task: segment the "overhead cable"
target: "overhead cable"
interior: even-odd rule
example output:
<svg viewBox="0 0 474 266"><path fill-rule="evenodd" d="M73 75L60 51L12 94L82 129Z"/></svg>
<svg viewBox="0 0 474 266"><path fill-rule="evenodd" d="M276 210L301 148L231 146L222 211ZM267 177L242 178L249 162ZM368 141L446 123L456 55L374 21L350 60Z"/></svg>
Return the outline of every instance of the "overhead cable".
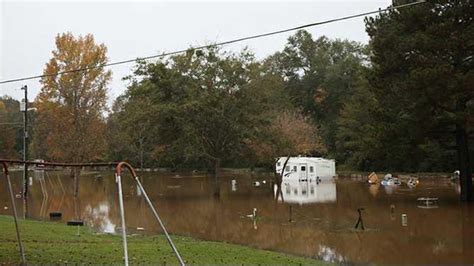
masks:
<svg viewBox="0 0 474 266"><path fill-rule="evenodd" d="M79 72L95 69L130 63L140 61L180 54L190 50L197 50L204 49L226 45L249 40L270 36L302 29L336 22L374 14L408 7L424 3L427 2L424 0L396 6L391 6L384 9L380 9L376 10L343 17L302 25L295 27L274 31L260 34L243 37L222 42L183 49L154 55L119 61L103 64L82 68L71 70L33 76L11 79L0 81L0 84L4 84L47 77Z"/></svg>

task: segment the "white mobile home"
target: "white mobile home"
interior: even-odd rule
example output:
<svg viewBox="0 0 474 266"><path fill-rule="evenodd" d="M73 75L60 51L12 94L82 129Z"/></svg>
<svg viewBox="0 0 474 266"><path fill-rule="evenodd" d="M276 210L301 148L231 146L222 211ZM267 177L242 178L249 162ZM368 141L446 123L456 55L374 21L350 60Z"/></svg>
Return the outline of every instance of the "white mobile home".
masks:
<svg viewBox="0 0 474 266"><path fill-rule="evenodd" d="M317 157L290 157L284 170L283 167L288 157L279 157L276 163L276 173L280 175L283 170L283 179L286 180L312 181L321 180L327 180L331 179L336 176L335 164L335 160L321 158Z"/></svg>

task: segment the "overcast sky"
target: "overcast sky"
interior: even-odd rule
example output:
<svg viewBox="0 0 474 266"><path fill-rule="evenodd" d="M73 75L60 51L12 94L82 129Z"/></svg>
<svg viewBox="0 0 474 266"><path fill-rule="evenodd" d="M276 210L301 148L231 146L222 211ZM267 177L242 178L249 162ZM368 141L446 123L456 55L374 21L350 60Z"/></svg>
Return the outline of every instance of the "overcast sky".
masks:
<svg viewBox="0 0 474 266"><path fill-rule="evenodd" d="M257 1L223 1L219 2L177 1L170 2L158 1L122 1L82 2L62 1L8 1L0 0L0 61L0 80L17 78L42 74L44 65L49 59L54 48L54 38L59 33L70 31L75 35L92 33L97 43L104 43L108 48L108 56L110 62L151 55L209 43L222 41L300 25L384 8L391 4L391 0L309 1L304 2L290 1L283 2ZM368 39L362 18L353 19L307 29L315 38L325 35L331 38L341 38L367 43ZM256 53L257 58L263 58L283 48L290 33L263 38L222 47L225 50L238 51L247 46ZM22 99L21 86L28 85L31 101L41 89L37 79L23 82L0 84L0 96L9 95L16 99ZM113 80L109 85L109 104L126 89L126 83L120 79L129 74L133 64L112 67Z"/></svg>

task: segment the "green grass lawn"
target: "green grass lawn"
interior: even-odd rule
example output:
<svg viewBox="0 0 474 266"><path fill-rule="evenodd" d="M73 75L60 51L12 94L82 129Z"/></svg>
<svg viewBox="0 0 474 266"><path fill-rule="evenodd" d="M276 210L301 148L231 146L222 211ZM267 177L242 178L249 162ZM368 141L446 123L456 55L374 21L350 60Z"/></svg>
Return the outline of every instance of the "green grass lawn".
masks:
<svg viewBox="0 0 474 266"><path fill-rule="evenodd" d="M22 239L28 264L123 264L123 252L121 238L117 235L94 233L89 227L80 227L80 235L77 235L77 228L60 223L25 220L19 220ZM216 242L202 241L187 237L177 236L171 236L186 264L207 265L225 264L238 265L321 265L326 263L317 260L268 251L255 249L238 245ZM135 236L128 236L128 244L129 260L131 264L177 264L177 261L163 235L149 236ZM20 262L16 239L15 229L12 217L6 216L0 216L0 264L15 264Z"/></svg>

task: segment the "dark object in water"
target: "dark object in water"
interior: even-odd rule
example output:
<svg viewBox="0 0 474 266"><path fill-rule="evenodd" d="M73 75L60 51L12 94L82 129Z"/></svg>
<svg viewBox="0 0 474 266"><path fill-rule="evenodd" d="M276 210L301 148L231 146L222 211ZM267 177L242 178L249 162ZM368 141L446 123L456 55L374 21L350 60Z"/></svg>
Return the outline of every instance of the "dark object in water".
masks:
<svg viewBox="0 0 474 266"><path fill-rule="evenodd" d="M85 223L81 220L69 220L71 221L67 221L67 225L70 226L83 226L84 224Z"/></svg>
<svg viewBox="0 0 474 266"><path fill-rule="evenodd" d="M358 213L358 219L356 223L354 228L356 229L360 226L362 230L365 230L362 218L361 210L362 211L365 209L363 208L359 208L357 209Z"/></svg>
<svg viewBox="0 0 474 266"><path fill-rule="evenodd" d="M437 203L438 205L438 198L436 197L421 197L416 199L422 204L417 206L419 207L417 208L428 209L438 208Z"/></svg>
<svg viewBox="0 0 474 266"><path fill-rule="evenodd" d="M60 212L50 212L49 214L50 220L60 220L62 217L62 213Z"/></svg>

